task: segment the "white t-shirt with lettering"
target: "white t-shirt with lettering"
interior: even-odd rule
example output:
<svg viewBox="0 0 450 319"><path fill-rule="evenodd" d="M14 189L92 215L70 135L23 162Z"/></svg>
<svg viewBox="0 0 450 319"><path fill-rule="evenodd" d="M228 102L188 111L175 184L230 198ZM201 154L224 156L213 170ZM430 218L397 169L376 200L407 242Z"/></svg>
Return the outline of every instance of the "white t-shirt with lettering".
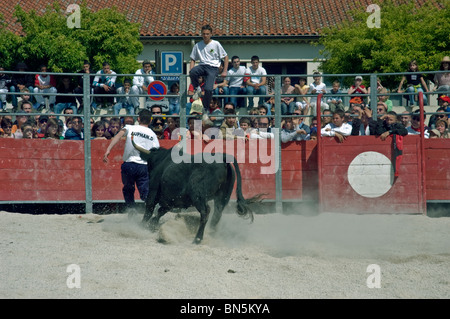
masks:
<svg viewBox="0 0 450 319"><path fill-rule="evenodd" d="M191 53L190 58L195 61L200 61L199 65L204 64L208 65L219 68L221 64L221 59L226 58L227 54L220 43L215 40L211 40L207 45L203 40L194 45Z"/></svg>
<svg viewBox="0 0 450 319"><path fill-rule="evenodd" d="M146 165L148 163L142 159L138 150L132 145L131 138L133 135L133 140L135 144L145 149L149 150L152 148L159 148L160 144L158 139L156 135L150 128L139 125L127 125L122 129L126 130L126 140L123 157L124 162L133 162Z"/></svg>

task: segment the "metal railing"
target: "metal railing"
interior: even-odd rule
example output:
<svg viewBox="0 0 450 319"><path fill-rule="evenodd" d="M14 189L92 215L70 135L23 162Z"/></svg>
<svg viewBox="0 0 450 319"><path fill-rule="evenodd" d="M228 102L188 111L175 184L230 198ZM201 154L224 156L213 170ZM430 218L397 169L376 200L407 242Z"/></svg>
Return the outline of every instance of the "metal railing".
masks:
<svg viewBox="0 0 450 319"><path fill-rule="evenodd" d="M82 116L84 123L89 123L91 118L100 117L110 117L115 115L107 114L91 114L91 99L98 97L119 97L125 95L115 94L92 94L91 89L90 78L97 76L97 74L63 73L20 72L20 74L43 74L55 76L68 76L76 78L82 77L83 81L83 94L64 94L67 96L82 97L84 107L82 114L60 114L65 117ZM301 77L310 78L318 75L315 74L296 74L282 75L278 74L270 75L266 77L274 77L274 83L273 94L259 95L213 95L219 98L226 98L235 97L239 98L260 97L267 98L274 97L275 103L275 123L275 129L281 129L281 124L283 116L298 117L299 115L283 115L281 112L281 99L284 97L305 97L309 98L313 97L317 97L317 94L309 94L303 95L293 94L287 95L281 93L281 87L282 79L287 76L292 78ZM91 153L91 133L89 125L84 125L84 153L86 197L85 201L86 207L86 212L92 212L93 201L92 196ZM370 94L359 94L351 95L370 99L369 106L373 113L373 117L377 118L377 100L378 96L386 95L391 96L418 95L418 93L379 93L377 90L377 77L390 76L401 76L409 73L362 74L356 74L365 77L369 77L370 81ZM176 116L180 118L180 123L186 123L187 118L191 116L186 113L186 109L187 101L189 97L187 93L189 76L177 74L151 74L155 79L174 76L179 77L179 82L180 114ZM281 166L276 172L276 176L275 180L276 186L276 207L277 211L281 211L282 199L282 171ZM22 96L23 95L37 96L35 95L55 96L61 95L61 93L10 92L6 92L1 94ZM331 77L336 78L355 77L355 74L319 74L323 78ZM161 97L161 95L150 95L145 93L143 94L128 94L127 97L143 97L147 99L154 97ZM281 147L275 151L276 161L281 164ZM29 113L19 112L15 113L9 112L4 112L3 115L30 115ZM133 78L136 74L116 74L117 78L126 77ZM234 115L223 115L223 117L231 116L240 118L251 116L247 114L236 114ZM431 74L446 73L446 71L432 71L428 72L420 72L420 74ZM2 73L11 75L19 73L12 71L3 71ZM49 114L43 112L34 112L33 115L38 115ZM343 92L340 96L345 97L349 97L348 93ZM425 95L429 96L437 92L426 92ZM312 117L316 115L300 115L301 117ZM426 112L423 114L436 114L436 112ZM263 117L263 115L250 115L253 117ZM450 92L441 92L444 94L450 95ZM139 115L128 115L136 118ZM164 117L173 116L165 114ZM323 94L325 98L329 94ZM170 97L170 95L166 95L163 97Z"/></svg>

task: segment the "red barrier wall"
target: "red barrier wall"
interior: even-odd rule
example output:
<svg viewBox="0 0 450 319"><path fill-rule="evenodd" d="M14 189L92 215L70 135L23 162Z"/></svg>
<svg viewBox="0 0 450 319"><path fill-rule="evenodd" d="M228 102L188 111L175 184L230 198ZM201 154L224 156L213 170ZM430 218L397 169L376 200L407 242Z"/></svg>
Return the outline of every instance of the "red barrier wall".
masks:
<svg viewBox="0 0 450 319"><path fill-rule="evenodd" d="M399 210L394 212L408 212L417 213L421 211L419 199L427 195L423 200L450 201L450 140L436 139L425 140L424 173L426 188L422 189L420 185L421 158L419 140L418 136L408 136L404 138L405 146L400 175L392 189L384 195L374 199L354 198L350 201L345 197L355 191L343 188L349 163L359 152L369 150L382 152L390 159L391 142L383 142L374 137L350 137L341 145L332 138L322 138L324 148L322 158L325 162L322 169L318 170L318 154L316 141L289 142L281 145L281 156L283 200L306 200L319 201L319 190L322 190L323 210L350 211L353 203L370 202L370 207L379 206L380 213L394 213L390 201L395 202ZM32 140L0 139L0 201L15 202L45 202L50 201L61 202L68 201L81 202L85 200L84 163L84 145L82 141ZM123 201L120 171L124 142L120 142L113 150L108 164L102 163L102 157L106 148L110 141L102 140L91 140L92 154L91 160L93 201ZM242 175L244 196L248 197L260 193L267 193L267 199L276 199L275 174L261 174L260 169L269 165L260 162L252 163L259 152L258 146L247 143L243 146L234 142L233 149L234 154L245 154L245 160L240 165ZM178 141L162 141L161 146L172 147ZM318 175L319 170L322 178L322 184L319 188ZM202 143L202 148L209 144ZM272 154L265 149L265 154ZM269 148L273 150L273 143Z"/></svg>
<svg viewBox="0 0 450 319"><path fill-rule="evenodd" d="M427 200L450 200L450 139L427 139L425 142L425 160L426 168L425 172L426 176L426 188Z"/></svg>
<svg viewBox="0 0 450 319"><path fill-rule="evenodd" d="M374 213L424 213L425 193L425 188L422 171L422 157L419 136L408 136L404 138L403 158L400 166L399 177L394 180L391 186L384 184L380 176L375 176L375 179L367 177L369 173L363 170L369 166L363 168L356 165L352 171L357 173L361 168L361 176L357 177L351 186L350 165L356 157L365 152L376 152L371 154L385 156L390 170L392 155L392 139L388 138L385 142L374 136L359 136L357 137L349 137L341 144L334 138L325 137L321 138L319 169L319 175L320 183L319 187L321 210L329 212ZM371 166L375 175L384 169L381 161ZM362 189L382 194L374 197L362 196ZM387 190L384 194L382 190Z"/></svg>
<svg viewBox="0 0 450 319"><path fill-rule="evenodd" d="M34 202L59 201L85 201L84 160L84 145L82 141L37 140L14 139L0 139L0 201ZM282 145L282 159L283 199L300 199L317 200L317 158L315 148L316 142L312 141L287 143ZM270 163L261 163L259 154L268 155L274 162L274 145L273 141L268 144L250 143L240 143L233 141L229 149L233 155L237 155L242 176L243 192L244 196L248 197L261 193L265 193L267 199L276 199L276 181L275 174L261 174L261 167L269 167ZM91 140L92 201L119 201L123 200L120 168L122 160L124 141L119 142L111 152L108 164L103 163L102 159L105 151L110 142L106 140ZM198 147L191 145L192 154L206 147L211 151L211 144L201 142ZM161 146L168 148L175 145L178 141L161 141ZM228 151L225 145L222 152ZM136 199L140 198L136 190Z"/></svg>

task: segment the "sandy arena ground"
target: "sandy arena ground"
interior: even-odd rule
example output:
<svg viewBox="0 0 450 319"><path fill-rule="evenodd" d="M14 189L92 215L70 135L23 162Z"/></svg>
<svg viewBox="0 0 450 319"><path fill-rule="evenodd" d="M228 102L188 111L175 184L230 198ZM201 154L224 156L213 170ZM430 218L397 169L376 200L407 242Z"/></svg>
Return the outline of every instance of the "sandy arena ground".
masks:
<svg viewBox="0 0 450 319"><path fill-rule="evenodd" d="M158 298L167 299L204 298L208 299L287 298L450 298L450 217L432 218L420 215L358 215L327 213L312 216L275 214L257 214L253 224L231 213L224 214L215 235L207 229L203 243L199 245L191 244L197 227L191 223L198 221L199 213L168 214L163 217L160 233L152 233L139 226L139 219L129 220L125 214L98 215L33 215L0 211L0 298Z"/></svg>

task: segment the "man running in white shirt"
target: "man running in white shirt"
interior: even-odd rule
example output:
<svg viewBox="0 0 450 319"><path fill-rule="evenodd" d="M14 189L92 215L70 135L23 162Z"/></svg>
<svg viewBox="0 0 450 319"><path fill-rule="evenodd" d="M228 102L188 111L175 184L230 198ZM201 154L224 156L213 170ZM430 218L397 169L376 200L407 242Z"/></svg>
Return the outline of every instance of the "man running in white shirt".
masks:
<svg viewBox="0 0 450 319"><path fill-rule="evenodd" d="M149 183L147 161L141 158L140 153L132 144L132 137L136 144L148 150L155 148L159 148L159 141L156 135L148 126L151 121L151 111L144 109L140 111L138 119L138 125L127 125L118 132L111 141L103 157L103 162L108 163L108 157L113 147L124 137L126 137L123 158L123 162L121 166L121 172L123 187L122 191L127 209L135 209L135 200L134 196L136 186L141 198L145 202L149 192Z"/></svg>
<svg viewBox="0 0 450 319"><path fill-rule="evenodd" d="M202 102L205 109L208 109L212 98L215 80L219 72L219 68L221 64L221 60L224 59L224 67L221 76L226 77L228 68L228 55L219 42L211 39L212 33L212 28L208 24L202 27L201 33L203 40L197 43L194 47L191 53L190 71L189 75L193 86L195 89L193 99L198 99L201 94L201 89L199 85L199 77L203 76L205 83L204 89L205 93ZM196 67L195 65L195 61L201 61Z"/></svg>

